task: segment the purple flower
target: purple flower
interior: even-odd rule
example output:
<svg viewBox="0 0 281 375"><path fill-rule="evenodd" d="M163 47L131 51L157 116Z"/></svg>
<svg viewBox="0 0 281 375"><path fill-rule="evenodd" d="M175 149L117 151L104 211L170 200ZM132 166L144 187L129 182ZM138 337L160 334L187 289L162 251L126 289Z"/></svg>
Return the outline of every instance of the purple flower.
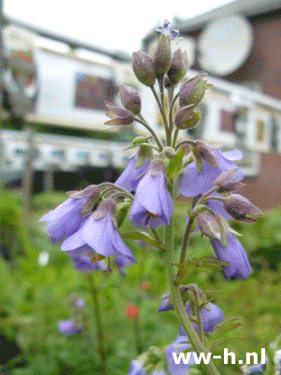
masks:
<svg viewBox="0 0 281 375"><path fill-rule="evenodd" d="M60 332L66 335L71 335L79 333L83 330L82 327L77 324L78 323L72 320L65 320L63 321L59 321L58 324L58 328Z"/></svg>
<svg viewBox="0 0 281 375"><path fill-rule="evenodd" d="M266 365L267 364L258 364L260 365L255 365L248 368L246 372L246 375L261 375L265 373Z"/></svg>
<svg viewBox="0 0 281 375"><path fill-rule="evenodd" d="M244 176L240 168L238 168L232 160L237 160L241 159L242 155L239 150L234 150L230 152L223 152L219 149L212 150L213 152L218 166L213 166L209 163L204 160L201 161L202 165L202 169L200 174L197 173L196 161L194 161L187 165L187 166L183 171L179 184L179 191L183 196L190 197L194 197L200 194L204 194L212 188L213 183L223 170L228 170L233 168L237 168L236 177L237 181L241 181Z"/></svg>
<svg viewBox="0 0 281 375"><path fill-rule="evenodd" d="M224 318L224 314L223 312L219 307L212 303L208 303L207 305L202 308L202 319L203 331L205 332L212 333L214 329L218 324L222 322ZM186 306L186 312L189 317L193 316L192 315L192 311L189 303L187 303ZM179 330L180 335L185 335L185 332L182 326L181 327L180 325ZM193 326L196 331L198 330L198 325L195 323L193 323Z"/></svg>
<svg viewBox="0 0 281 375"><path fill-rule="evenodd" d="M188 372L189 367L194 363L193 353L185 353L185 350L189 349L191 346L191 344L187 343L188 339L185 335L184 336L180 336L166 348L167 361L169 372L170 375L186 375ZM175 363L172 352L173 353L177 353L178 355L182 352L183 352L185 356L190 354L190 359L188 364L184 364L182 360L179 364Z"/></svg>
<svg viewBox="0 0 281 375"><path fill-rule="evenodd" d="M84 299L80 298L74 298L73 301L73 306L81 310L83 310L85 307L85 303Z"/></svg>
<svg viewBox="0 0 281 375"><path fill-rule="evenodd" d="M143 362L142 362L138 360L133 360L131 363L131 364L128 375L148 375L145 371L143 366L144 366ZM151 375L165 375L167 374L163 371L153 371L149 373Z"/></svg>
<svg viewBox="0 0 281 375"><path fill-rule="evenodd" d="M170 22L167 20L165 20L161 26L160 26L156 29L157 33L162 34L168 35L169 37L173 38L179 35L179 31L174 29L170 26Z"/></svg>
<svg viewBox="0 0 281 375"><path fill-rule="evenodd" d="M143 363L137 360L133 360L131 363L131 364L128 375L146 375L143 367Z"/></svg>
<svg viewBox="0 0 281 375"><path fill-rule="evenodd" d="M252 270L251 266L248 259L247 255L243 247L239 241L233 233L229 232L227 236L227 241L228 243L226 247L223 247L219 241L215 240L211 241L213 247L217 257L221 260L232 264L228 266L225 266L223 272L226 279L245 279L251 274Z"/></svg>
<svg viewBox="0 0 281 375"><path fill-rule="evenodd" d="M84 255L81 256L71 256L71 257L74 262L76 269L81 271L88 272L102 270L106 270L107 268L107 266L101 261L97 261L93 260L93 257Z"/></svg>
<svg viewBox="0 0 281 375"><path fill-rule="evenodd" d="M71 197L57 207L46 214L38 221L41 222L45 222L48 234L54 244L70 236L77 231L82 224L86 221L87 217L85 216L81 216L81 212L87 202L91 198L95 198L99 193L99 189L96 185L92 185L87 188L79 192L72 193Z"/></svg>
<svg viewBox="0 0 281 375"><path fill-rule="evenodd" d="M212 303L208 303L207 305L202 308L202 317L203 331L209 333L213 332L214 329L216 325L223 321L224 317L224 313L223 312L219 307ZM187 302L186 307L186 311L189 316L193 315L192 314L191 308L189 304ZM195 328L197 331L198 327L196 323Z"/></svg>
<svg viewBox="0 0 281 375"><path fill-rule="evenodd" d="M96 211L88 217L84 224L80 227L78 231L64 241L61 246L61 250L69 252L69 255L78 255L78 256L90 254L98 254L105 257L114 256L126 256L131 262L135 262L135 259L128 247L124 243L119 234L116 227L115 222L116 204L110 199L105 199L99 206Z"/></svg>
<svg viewBox="0 0 281 375"><path fill-rule="evenodd" d="M121 276L125 276L126 274L126 267L130 264L132 263L131 259L127 257L123 256L116 256L115 259L115 264L116 264L118 269Z"/></svg>
<svg viewBox="0 0 281 375"><path fill-rule="evenodd" d="M168 224L173 213L174 205L171 195L168 190L167 187L166 177L164 171L164 165L163 161L159 159L155 159L151 163L147 172L139 183L137 187L134 201L131 208L130 218L132 222L139 226L148 225L154 227L156 227L161 224Z"/></svg>
<svg viewBox="0 0 281 375"><path fill-rule="evenodd" d="M129 163L123 172L116 181L115 185L123 188L130 192L135 191L140 180L143 174L147 168L149 164L149 160L144 160L141 166L136 167L137 161L137 156L135 155L130 159Z"/></svg>
<svg viewBox="0 0 281 375"><path fill-rule="evenodd" d="M174 309L173 305L172 305L170 297L170 293L167 293L166 295L162 297L162 300L160 305L158 309L158 312L169 311Z"/></svg>
<svg viewBox="0 0 281 375"><path fill-rule="evenodd" d="M206 206L213 210L214 213L218 215L221 215L224 219L228 220L232 219L231 215L225 210L223 202L216 200L209 200L206 204ZM223 196L222 194L214 193L213 192L212 196L224 197Z"/></svg>

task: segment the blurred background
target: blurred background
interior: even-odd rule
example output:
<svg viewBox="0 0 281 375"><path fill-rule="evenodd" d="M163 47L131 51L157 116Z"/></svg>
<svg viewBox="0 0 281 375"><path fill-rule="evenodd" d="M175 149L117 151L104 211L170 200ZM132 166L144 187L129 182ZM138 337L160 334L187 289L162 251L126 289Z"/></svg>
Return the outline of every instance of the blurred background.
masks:
<svg viewBox="0 0 281 375"><path fill-rule="evenodd" d="M240 316L244 323L234 332L224 334L229 340L228 347L242 356L247 351L257 351L273 342L281 331L281 272L280 268L281 254L281 65L281 0L201 0L152 5L145 1L129 10L123 2L99 4L97 8L85 0L73 5L63 0L44 3L36 1L0 0L0 197L0 276L2 288L0 295L0 374L85 374L100 373L92 305L87 276L75 270L68 258L49 242L42 226L36 223L38 218L64 200L64 192L107 180L114 182L127 163L130 154L125 150L134 137L144 133L137 123L122 128L104 126L106 101L119 104L118 93L121 83L135 87L142 96L142 113L156 131L164 133L150 91L139 84L131 70L131 53L140 49L150 54L157 36L155 30L164 19L169 19L173 27L180 31L180 41L173 41L173 49L179 45L188 51L190 67L187 79L204 70L212 86L201 105L202 120L194 130L182 131L181 136L199 138L224 149L240 148L245 156L240 163L246 177L246 185L241 192L266 213L255 225L236 225L255 271L248 281L225 282L220 273L193 274L191 279L203 287L228 316ZM138 306L142 351L152 345L167 346L176 336L177 325L171 312L160 316L157 312L160 295L166 292L167 284L164 267L157 256L148 254L148 249L134 247L139 263L129 268L124 277L115 270L110 274L101 273L98 282L100 291L110 374L126 374L130 361L136 357L134 328L125 312L128 303ZM57 330L57 321L71 317L70 300L74 294L86 300L85 320L89 323L87 333L66 338ZM206 242L194 235L192 242L198 256L213 255ZM185 202L179 201L177 209L178 230L177 239L179 244L184 222ZM227 367L227 374L239 374L239 365ZM94 339L89 346L89 336Z"/></svg>

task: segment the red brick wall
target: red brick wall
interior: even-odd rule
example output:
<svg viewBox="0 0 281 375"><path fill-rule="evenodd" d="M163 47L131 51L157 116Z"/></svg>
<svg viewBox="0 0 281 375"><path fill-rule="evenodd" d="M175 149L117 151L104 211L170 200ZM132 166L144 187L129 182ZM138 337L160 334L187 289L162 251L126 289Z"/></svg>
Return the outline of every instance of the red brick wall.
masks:
<svg viewBox="0 0 281 375"><path fill-rule="evenodd" d="M249 56L245 62L237 71L230 75L222 78L234 82L256 82L261 85L262 93L281 99L281 10L274 12L254 17L248 20L252 24L254 37L252 50ZM187 34L196 39L200 36L201 30L197 30ZM197 62L194 67L200 70L202 69Z"/></svg>
<svg viewBox="0 0 281 375"><path fill-rule="evenodd" d="M281 155L271 153L273 154L261 154L261 167L260 174L255 178L247 179L245 187L240 191L244 195L260 208L265 209L271 208L281 203Z"/></svg>
<svg viewBox="0 0 281 375"><path fill-rule="evenodd" d="M269 16L261 16L257 19L250 20L253 26L254 39L252 52L243 66L233 74L227 77L226 78L232 81L255 81L260 83L262 88L263 93L281 99L281 15L278 14Z"/></svg>

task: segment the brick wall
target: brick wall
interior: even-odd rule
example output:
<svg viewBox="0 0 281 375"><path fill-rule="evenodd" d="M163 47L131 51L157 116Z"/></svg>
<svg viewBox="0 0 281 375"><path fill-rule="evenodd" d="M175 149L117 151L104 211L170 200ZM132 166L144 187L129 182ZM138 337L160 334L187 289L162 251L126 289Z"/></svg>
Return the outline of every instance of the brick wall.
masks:
<svg viewBox="0 0 281 375"><path fill-rule="evenodd" d="M260 208L265 209L271 208L281 203L281 154L261 154L261 167L260 174L255 178L247 179L245 187L240 191L244 195Z"/></svg>

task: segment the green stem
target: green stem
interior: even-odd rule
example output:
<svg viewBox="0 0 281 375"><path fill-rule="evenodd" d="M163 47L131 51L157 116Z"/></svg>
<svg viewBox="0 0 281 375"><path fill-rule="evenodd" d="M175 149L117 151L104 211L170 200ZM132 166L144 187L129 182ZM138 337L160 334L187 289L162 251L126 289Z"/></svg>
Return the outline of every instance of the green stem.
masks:
<svg viewBox="0 0 281 375"><path fill-rule="evenodd" d="M196 289L194 292L195 296L196 310L197 319L198 327L198 333L201 341L204 345L204 334L202 318L202 309L199 303L199 299L198 292Z"/></svg>
<svg viewBox="0 0 281 375"><path fill-rule="evenodd" d="M189 339L194 350L198 353L205 353L205 349L204 345L201 341L194 329L191 321L186 313L181 294L179 287L175 281L172 263L174 241L173 240L173 236L174 214L170 223L165 229L165 239L166 251L165 258L166 266L168 271L168 275L170 287L171 298L173 303L174 308L179 320L183 325L186 334ZM208 364L203 364L204 367L209 375L219 375L219 373L211 360ZM187 226L186 235L186 243L184 247L186 253L186 250L187 245L189 236L191 232L191 228L194 219L192 215ZM172 184L173 187L172 192L173 199L175 195L174 190L174 184Z"/></svg>
<svg viewBox="0 0 281 375"><path fill-rule="evenodd" d="M152 86L150 87L157 103L161 114L165 130L166 134L166 136L167 146L168 144L169 146L168 141L170 138L170 131L168 125L167 119L164 107L161 103L161 102L155 90L154 86ZM163 101L164 103L164 100Z"/></svg>
<svg viewBox="0 0 281 375"><path fill-rule="evenodd" d="M160 97L164 115L163 120L166 131L166 140L167 146L171 146L171 131L169 127L168 119L167 119L165 102L164 91L164 75L163 75L158 78L160 93Z"/></svg>
<svg viewBox="0 0 281 375"><path fill-rule="evenodd" d="M172 86L169 90L168 94L169 104L169 128L172 133L173 127L173 105L172 107L174 92L174 87Z"/></svg>
<svg viewBox="0 0 281 375"><path fill-rule="evenodd" d="M103 373L103 375L107 375L107 366L106 361L107 363L106 355L104 339L103 327L101 317L100 308L100 304L98 296L98 291L95 285L94 272L93 272L89 274L89 278L91 293L93 301L95 316L96 328L98 339L99 351L101 362Z"/></svg>
<svg viewBox="0 0 281 375"><path fill-rule="evenodd" d="M118 191L122 193L126 196L132 200L134 199L134 196L126 190L118 186L117 186L110 182L106 182L99 184L99 187L104 188L112 188L113 191ZM111 190L106 191L107 192Z"/></svg>
<svg viewBox="0 0 281 375"><path fill-rule="evenodd" d="M161 141L158 137L156 133L154 131L146 121L141 115L138 116L141 118L135 118L135 122L136 121L140 123L150 132L154 139L159 149L159 151L162 151L163 149L163 145Z"/></svg>
<svg viewBox="0 0 281 375"><path fill-rule="evenodd" d="M184 266L185 261L187 252L188 250L188 244L192 228L193 223L195 219L195 217L193 213L190 213L190 217L188 222L185 228L185 230L181 246L180 263L180 267L183 266Z"/></svg>
<svg viewBox="0 0 281 375"><path fill-rule="evenodd" d="M176 147L176 143L179 132L179 131L178 127L177 130L176 128L173 135L172 146L174 148Z"/></svg>
<svg viewBox="0 0 281 375"><path fill-rule="evenodd" d="M173 271L171 263L171 248L170 248L166 255L166 264L168 271L169 280L171 296L172 302L179 320L182 324L185 331L186 335L189 339L194 350L198 353L205 353L205 349L204 345L200 340L198 336L194 330L192 323L188 317L186 313L179 288L175 282L174 279ZM219 373L212 361L207 364L202 364L207 372L206 373L210 375L219 375ZM170 230L168 226L167 231L169 234ZM167 234L167 239L169 236Z"/></svg>
<svg viewBox="0 0 281 375"><path fill-rule="evenodd" d="M142 352L142 347L140 333L140 328L139 319L134 319L134 333L135 337L136 351L139 356Z"/></svg>

